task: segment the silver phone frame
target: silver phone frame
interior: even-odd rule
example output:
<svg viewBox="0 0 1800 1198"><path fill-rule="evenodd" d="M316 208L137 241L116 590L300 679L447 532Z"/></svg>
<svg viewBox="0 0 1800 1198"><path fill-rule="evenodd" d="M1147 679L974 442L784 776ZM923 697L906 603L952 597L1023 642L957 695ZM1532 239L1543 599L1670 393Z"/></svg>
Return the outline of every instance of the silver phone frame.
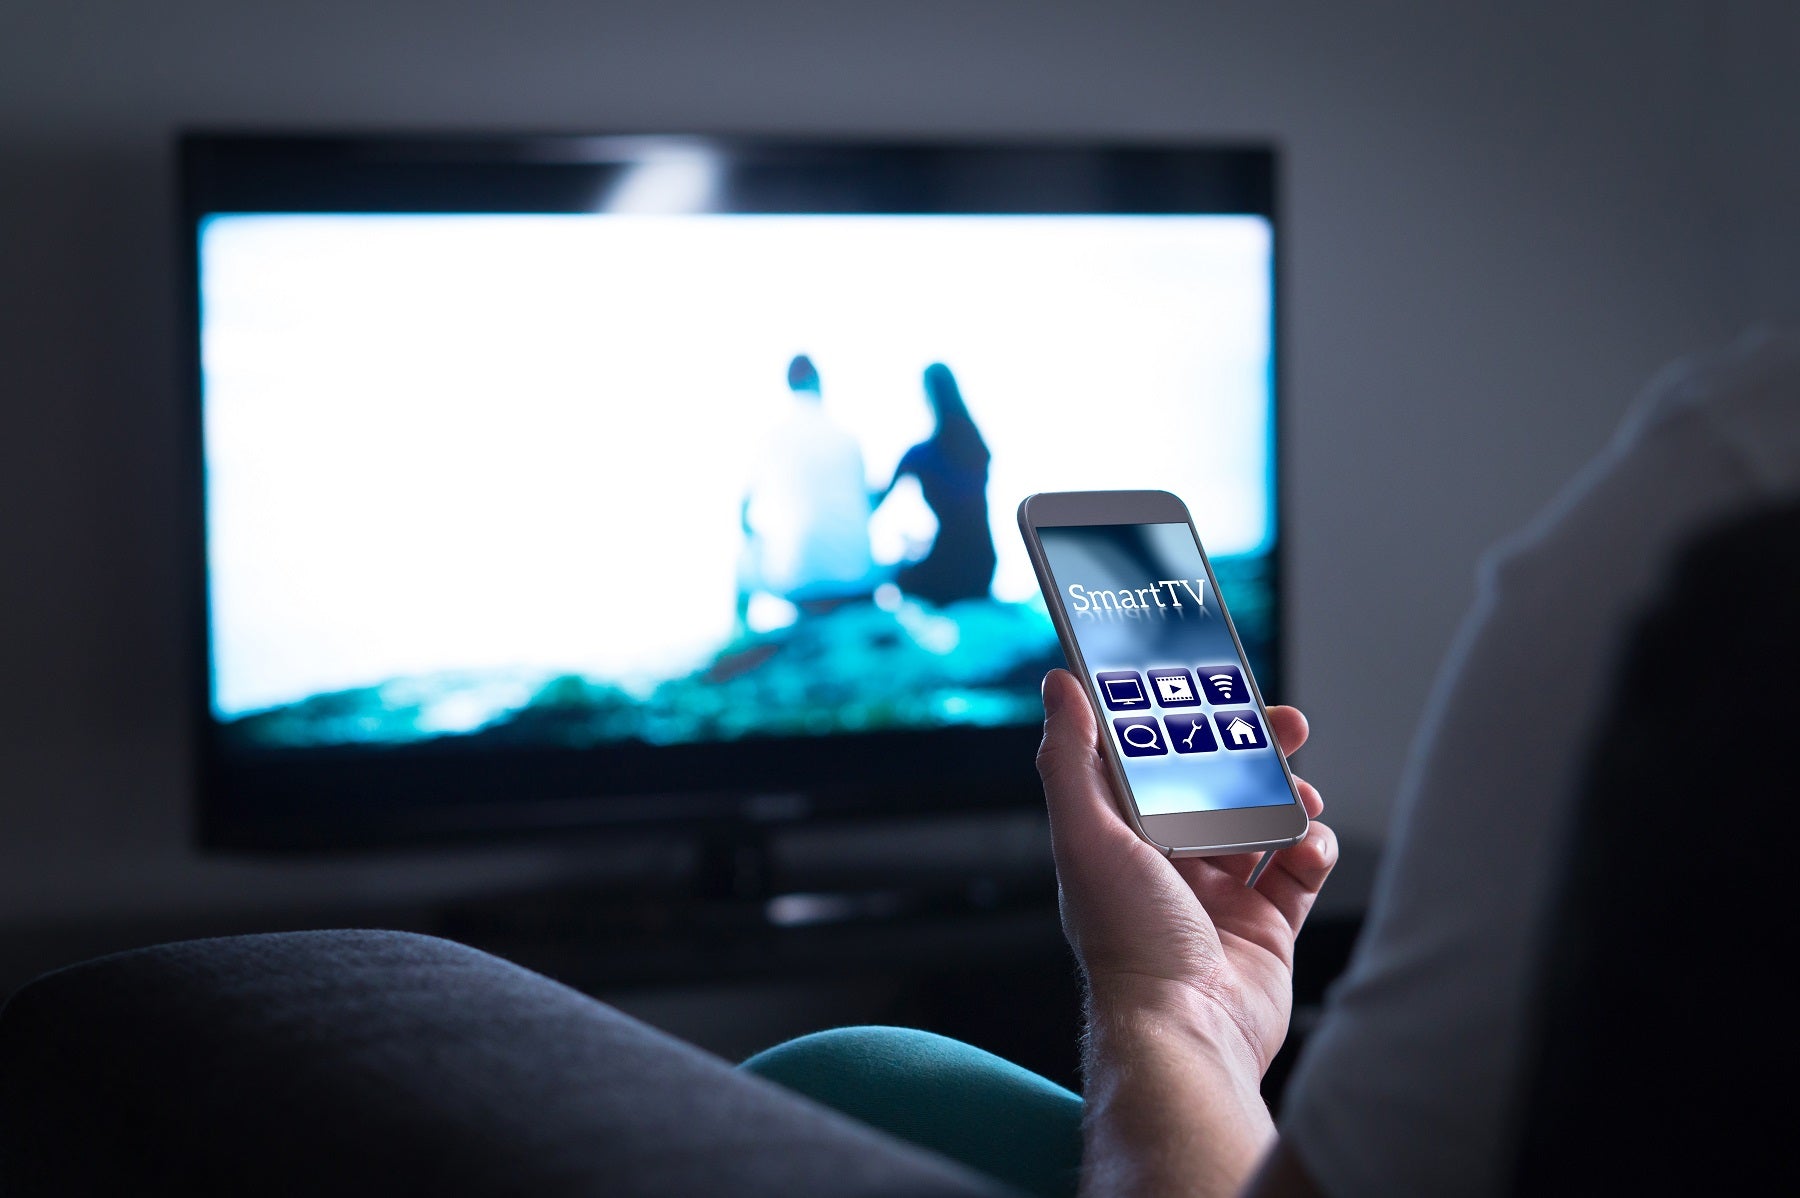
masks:
<svg viewBox="0 0 1800 1198"><path fill-rule="evenodd" d="M1141 816L1116 746L1110 736L1101 735L1116 808L1141 839L1171 858L1225 855L1286 847L1303 839L1310 824L1284 753L1276 743L1266 707L1190 513L1183 501L1167 491L1042 492L1027 496L1018 507L1018 521L1039 585L1071 670L1081 682L1098 724L1103 728L1106 715L1036 532L1039 527L1184 523L1189 529L1257 710L1268 732L1292 799L1292 804ZM1299 831L1290 831L1294 814L1299 818Z"/></svg>

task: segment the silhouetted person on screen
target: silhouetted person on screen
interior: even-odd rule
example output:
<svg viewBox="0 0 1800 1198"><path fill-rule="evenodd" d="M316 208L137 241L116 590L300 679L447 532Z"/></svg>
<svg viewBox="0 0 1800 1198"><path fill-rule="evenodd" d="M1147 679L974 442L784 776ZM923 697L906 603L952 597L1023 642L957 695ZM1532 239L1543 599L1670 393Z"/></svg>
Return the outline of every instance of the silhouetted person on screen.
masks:
<svg viewBox="0 0 1800 1198"><path fill-rule="evenodd" d="M752 595L760 591L791 603L805 612L869 595L875 583L868 531L867 485L861 449L853 436L835 424L823 408L820 375L810 358L803 354L793 357L786 374L793 401L762 450L740 513L747 549L740 569L739 622L745 621Z"/></svg>
<svg viewBox="0 0 1800 1198"><path fill-rule="evenodd" d="M968 412L951 369L940 363L929 366L923 376L924 388L937 424L930 438L911 447L901 459L891 483L874 498L877 507L908 474L917 479L924 499L938 522L938 530L929 552L920 561L903 566L895 579L902 592L941 606L960 600L987 597L996 563L987 510L986 490L991 453Z"/></svg>

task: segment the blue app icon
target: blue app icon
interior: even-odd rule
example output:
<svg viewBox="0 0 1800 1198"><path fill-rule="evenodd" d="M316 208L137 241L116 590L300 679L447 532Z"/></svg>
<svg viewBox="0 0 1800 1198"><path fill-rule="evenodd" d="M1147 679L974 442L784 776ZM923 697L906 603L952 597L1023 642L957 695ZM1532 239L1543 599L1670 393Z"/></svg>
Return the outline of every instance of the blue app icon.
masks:
<svg viewBox="0 0 1800 1198"><path fill-rule="evenodd" d="M1117 718L1112 721L1123 753L1131 757L1140 757L1166 755L1168 750L1161 726L1153 715L1140 717Z"/></svg>
<svg viewBox="0 0 1800 1198"><path fill-rule="evenodd" d="M1156 702L1163 708L1197 706L1201 703L1201 697L1188 670L1180 668L1159 668L1147 670L1147 676Z"/></svg>
<svg viewBox="0 0 1800 1198"><path fill-rule="evenodd" d="M1205 715L1199 712L1188 714L1171 714L1164 717L1169 742L1176 752L1181 754L1215 752L1219 747Z"/></svg>
<svg viewBox="0 0 1800 1198"><path fill-rule="evenodd" d="M1110 710L1147 710L1151 704L1141 676L1136 671L1120 670L1116 671L1103 671L1096 673L1097 688L1104 703Z"/></svg>
<svg viewBox="0 0 1800 1198"><path fill-rule="evenodd" d="M1215 706L1249 703L1251 695L1239 669L1236 665L1198 666L1197 673L1208 702Z"/></svg>
<svg viewBox="0 0 1800 1198"><path fill-rule="evenodd" d="M1236 750L1262 749L1268 747L1268 741L1256 710L1245 709L1218 711L1213 714L1220 738L1227 749Z"/></svg>

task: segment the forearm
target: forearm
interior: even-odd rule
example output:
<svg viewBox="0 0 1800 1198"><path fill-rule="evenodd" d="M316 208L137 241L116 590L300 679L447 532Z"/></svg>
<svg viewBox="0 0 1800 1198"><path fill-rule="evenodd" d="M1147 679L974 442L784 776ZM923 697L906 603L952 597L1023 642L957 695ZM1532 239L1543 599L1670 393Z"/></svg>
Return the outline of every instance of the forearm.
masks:
<svg viewBox="0 0 1800 1198"><path fill-rule="evenodd" d="M1235 1195L1243 1189L1275 1136L1274 1126L1260 1095L1260 1065L1238 1031L1221 1012L1097 996L1089 1000L1082 1198L1111 1198L1115 1195Z"/></svg>

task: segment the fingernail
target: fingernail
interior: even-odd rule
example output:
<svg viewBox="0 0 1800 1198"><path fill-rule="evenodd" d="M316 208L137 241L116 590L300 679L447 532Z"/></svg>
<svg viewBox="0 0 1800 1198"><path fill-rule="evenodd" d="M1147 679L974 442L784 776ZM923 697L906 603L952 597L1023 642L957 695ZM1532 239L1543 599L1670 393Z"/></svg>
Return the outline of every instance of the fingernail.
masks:
<svg viewBox="0 0 1800 1198"><path fill-rule="evenodd" d="M1059 688L1055 691L1050 690L1050 682L1053 675L1047 673L1040 689L1041 695L1047 719L1054 715L1060 708L1063 701Z"/></svg>

